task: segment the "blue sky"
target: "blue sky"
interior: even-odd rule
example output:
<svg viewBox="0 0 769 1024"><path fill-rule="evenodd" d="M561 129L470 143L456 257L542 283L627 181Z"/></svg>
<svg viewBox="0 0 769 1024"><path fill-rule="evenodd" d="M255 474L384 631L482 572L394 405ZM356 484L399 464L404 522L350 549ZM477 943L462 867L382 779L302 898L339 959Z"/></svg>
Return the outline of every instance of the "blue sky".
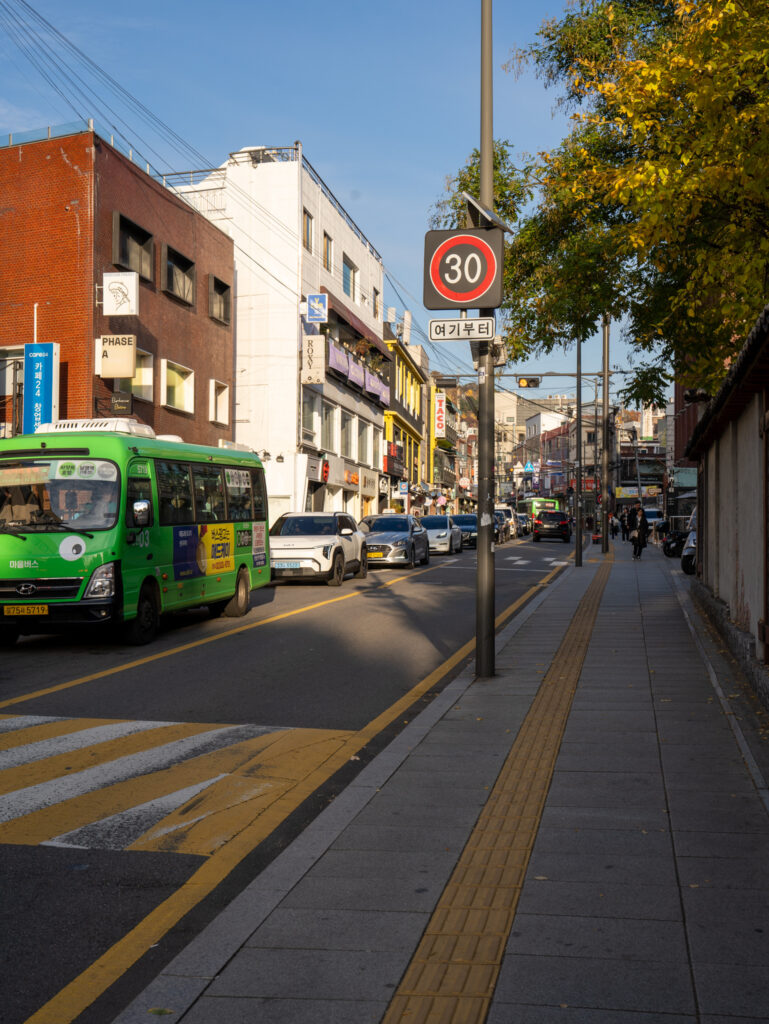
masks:
<svg viewBox="0 0 769 1024"><path fill-rule="evenodd" d="M380 4L333 0L323 6L306 0L224 0L216 6L196 0L106 5L100 0L33 0L32 8L215 167L243 146L303 144L304 153L380 253L404 303L386 284L384 304L411 308L415 323L426 331L430 315L421 305L424 237L432 206L444 192L446 178L460 167L479 142L480 0L393 0ZM556 0L498 0L493 6L494 54L494 135L511 141L517 151L532 153L555 146L568 130L567 116L555 110L557 95L531 74L516 78L502 69L513 47L531 42L544 18L561 16L566 3ZM82 99L74 111L12 43L6 14L0 22L0 58L4 67L0 95L0 133L19 132L70 121L80 114L105 119ZM121 110L136 149L145 156L149 144L164 158L148 157L162 170L189 170L191 161L175 155L139 115ZM472 371L467 344L427 347L433 369ZM574 370L572 352L525 365L527 371ZM584 371L600 369L601 345L599 336L583 348ZM627 353L614 326L611 364L628 366ZM554 380L541 393L572 390L567 380ZM30 21L22 0L9 0L8 7ZM76 70L74 57L67 55L67 64Z"/></svg>

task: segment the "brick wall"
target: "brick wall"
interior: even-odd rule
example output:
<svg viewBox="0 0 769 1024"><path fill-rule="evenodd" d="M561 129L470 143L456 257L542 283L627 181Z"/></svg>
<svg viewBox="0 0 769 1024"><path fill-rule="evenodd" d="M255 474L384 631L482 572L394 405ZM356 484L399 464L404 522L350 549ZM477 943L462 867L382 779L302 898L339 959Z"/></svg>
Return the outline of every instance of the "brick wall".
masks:
<svg viewBox="0 0 769 1024"><path fill-rule="evenodd" d="M234 287L233 244L230 238L97 136L89 132L0 150L0 350L32 341L33 303L38 302L38 341L58 341L61 347L60 417L89 417L95 411L108 416L113 383L94 376L94 339L103 334L137 334L137 347L154 354L154 402L134 399L134 414L160 433L180 434L187 442L210 443L233 437L232 416L227 427L209 422L209 379L219 380L233 389L233 329L208 317L208 274ZM115 210L153 235L153 281L141 281L139 317L105 317L96 302L103 273L124 269L112 263L113 214ZM196 264L196 300L191 308L161 290L160 257L164 242ZM195 411L191 415L165 407L160 392L160 359L169 359L195 371Z"/></svg>

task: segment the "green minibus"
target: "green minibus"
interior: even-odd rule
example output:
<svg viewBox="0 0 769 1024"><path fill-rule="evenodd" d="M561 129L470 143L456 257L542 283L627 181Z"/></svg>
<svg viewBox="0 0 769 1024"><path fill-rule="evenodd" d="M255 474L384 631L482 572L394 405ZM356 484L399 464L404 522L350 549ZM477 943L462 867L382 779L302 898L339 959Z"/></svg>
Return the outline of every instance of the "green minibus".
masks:
<svg viewBox="0 0 769 1024"><path fill-rule="evenodd" d="M66 420L42 426L33 434L0 439L0 644L13 644L20 634L64 632L78 625L117 625L128 643L148 644L158 631L161 613L206 605L214 615L243 616L249 610L251 590L270 583L267 498L262 464L255 453L225 441L220 448L189 444L174 436L156 436L150 426L127 419Z"/></svg>

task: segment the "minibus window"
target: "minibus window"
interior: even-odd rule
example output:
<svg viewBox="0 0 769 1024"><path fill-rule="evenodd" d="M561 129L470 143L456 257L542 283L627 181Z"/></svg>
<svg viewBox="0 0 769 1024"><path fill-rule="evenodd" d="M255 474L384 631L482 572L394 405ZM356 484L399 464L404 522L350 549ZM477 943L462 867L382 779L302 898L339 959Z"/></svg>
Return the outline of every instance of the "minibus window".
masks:
<svg viewBox="0 0 769 1024"><path fill-rule="evenodd" d="M223 479L221 468L217 466L201 465L194 465L192 469L194 486L196 521L200 523L222 521L226 517Z"/></svg>
<svg viewBox="0 0 769 1024"><path fill-rule="evenodd" d="M193 524L194 520L190 467L186 464L158 460L156 463L159 505L159 520L161 525Z"/></svg>

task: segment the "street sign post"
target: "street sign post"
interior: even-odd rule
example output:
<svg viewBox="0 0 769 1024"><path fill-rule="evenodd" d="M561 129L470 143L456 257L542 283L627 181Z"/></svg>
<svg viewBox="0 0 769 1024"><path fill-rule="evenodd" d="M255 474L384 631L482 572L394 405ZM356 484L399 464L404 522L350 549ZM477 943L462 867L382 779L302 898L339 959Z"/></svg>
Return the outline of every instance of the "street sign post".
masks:
<svg viewBox="0 0 769 1024"><path fill-rule="evenodd" d="M477 318L455 319L430 319L429 324L429 340L434 341L471 341L492 340L495 335L495 317L478 317Z"/></svg>
<svg viewBox="0 0 769 1024"><path fill-rule="evenodd" d="M502 304L504 233L501 228L473 228L474 229L428 231L425 236L423 303L426 309L462 309L473 308L494 309Z"/></svg>

